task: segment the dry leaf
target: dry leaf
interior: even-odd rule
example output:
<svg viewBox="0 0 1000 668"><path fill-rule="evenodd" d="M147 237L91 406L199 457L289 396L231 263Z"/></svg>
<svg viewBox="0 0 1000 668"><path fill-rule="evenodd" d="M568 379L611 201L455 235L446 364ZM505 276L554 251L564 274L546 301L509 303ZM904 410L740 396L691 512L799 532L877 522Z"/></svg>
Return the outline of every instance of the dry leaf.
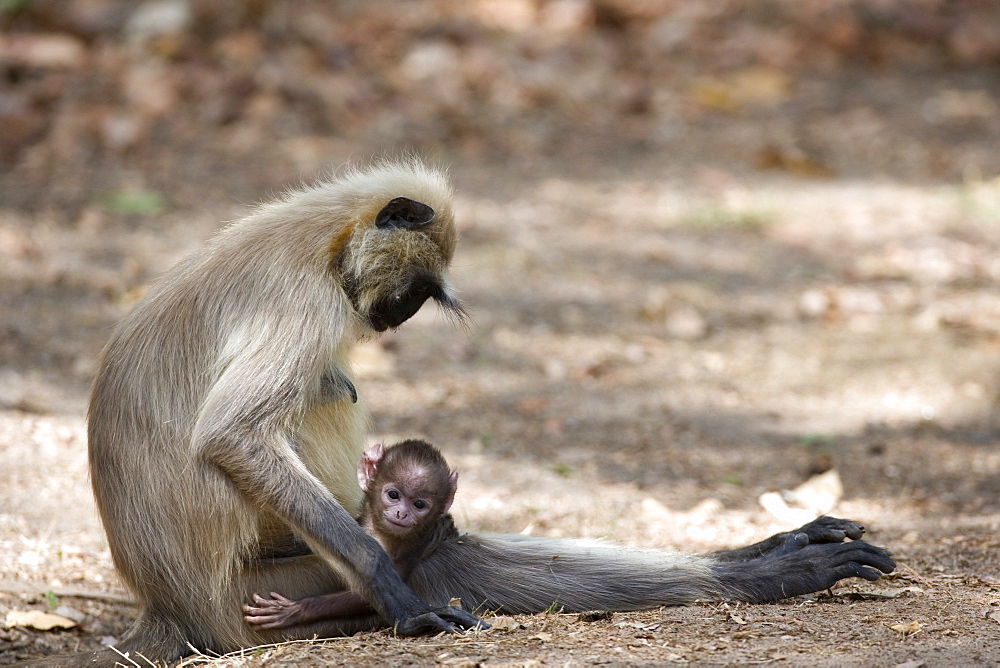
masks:
<svg viewBox="0 0 1000 668"><path fill-rule="evenodd" d="M831 469L823 473L813 476L787 494L789 501L819 514L823 514L831 511L843 495L843 487L841 479L836 469Z"/></svg>
<svg viewBox="0 0 1000 668"><path fill-rule="evenodd" d="M621 628L632 628L644 631L652 631L658 629L661 625L660 623L646 624L638 622L620 622L615 625Z"/></svg>
<svg viewBox="0 0 1000 668"><path fill-rule="evenodd" d="M491 626L492 630L507 631L515 631L523 626L513 618L505 616L498 616L491 619L486 620Z"/></svg>
<svg viewBox="0 0 1000 668"><path fill-rule="evenodd" d="M793 490L782 492L768 492L761 495L758 501L767 511L780 520L795 524L804 524L818 516L829 512L843 496L842 480L835 468L821 474L811 477Z"/></svg>
<svg viewBox="0 0 1000 668"><path fill-rule="evenodd" d="M919 632L925 624L916 620L914 620L909 622L892 625L889 628L900 633L905 636L910 636Z"/></svg>
<svg viewBox="0 0 1000 668"><path fill-rule="evenodd" d="M740 625L744 625L749 624L749 621L734 612L730 612L729 616L730 620Z"/></svg>
<svg viewBox="0 0 1000 668"><path fill-rule="evenodd" d="M461 598L451 598L448 603L448 607L453 607L462 608L462 602Z"/></svg>
<svg viewBox="0 0 1000 668"><path fill-rule="evenodd" d="M933 114L948 119L994 118L998 111L998 106L988 91L980 89L972 90L962 90L953 89L942 91L935 99L931 101L930 110Z"/></svg>
<svg viewBox="0 0 1000 668"><path fill-rule="evenodd" d="M791 79L780 70L762 67L752 67L721 77L701 77L693 83L690 92L692 99L703 107L734 113L748 106L774 106L782 103L788 98L791 86Z"/></svg>
<svg viewBox="0 0 1000 668"><path fill-rule="evenodd" d="M989 610L985 615L986 619L989 619L994 621L1000 623L1000 610L994 610Z"/></svg>
<svg viewBox="0 0 1000 668"><path fill-rule="evenodd" d="M45 631L55 628L71 628L77 626L76 622L66 617L36 610L23 611L17 610L10 610L7 615L5 622L6 628L11 628L16 626L32 628Z"/></svg>
<svg viewBox="0 0 1000 668"><path fill-rule="evenodd" d="M808 510L789 507L779 492L767 492L758 497L758 502L766 511L776 518L791 525L802 525L816 518L816 514L812 511Z"/></svg>
<svg viewBox="0 0 1000 668"><path fill-rule="evenodd" d="M578 616L577 621L589 623L602 620L610 620L613 616L613 612L605 610L595 610L582 612Z"/></svg>
<svg viewBox="0 0 1000 668"><path fill-rule="evenodd" d="M842 594L837 594L838 597L849 600L881 600L892 599L912 595L921 595L925 592L922 588L915 586L906 586L908 587L888 588L876 591L864 592L846 592Z"/></svg>
<svg viewBox="0 0 1000 668"><path fill-rule="evenodd" d="M927 664L921 659L912 659L914 660L907 661L903 663L898 664L893 668L920 668Z"/></svg>
<svg viewBox="0 0 1000 668"><path fill-rule="evenodd" d="M829 178L835 176L835 170L815 157L796 147L785 148L774 146L767 146L759 151L755 157L754 165L757 169L766 170L783 170L802 177L813 178Z"/></svg>
<svg viewBox="0 0 1000 668"><path fill-rule="evenodd" d="M739 104L731 94L727 84L715 78L703 77L694 82L690 91L692 99L698 104L704 107L732 113L739 109Z"/></svg>
<svg viewBox="0 0 1000 668"><path fill-rule="evenodd" d="M553 635L551 633L543 632L539 632L528 639L537 639L543 642L549 642L553 639Z"/></svg>
<svg viewBox="0 0 1000 668"><path fill-rule="evenodd" d="M0 56L3 60L30 67L49 68L71 68L80 66L86 50L85 44L72 36L54 33L50 34L25 34L8 35L0 38Z"/></svg>

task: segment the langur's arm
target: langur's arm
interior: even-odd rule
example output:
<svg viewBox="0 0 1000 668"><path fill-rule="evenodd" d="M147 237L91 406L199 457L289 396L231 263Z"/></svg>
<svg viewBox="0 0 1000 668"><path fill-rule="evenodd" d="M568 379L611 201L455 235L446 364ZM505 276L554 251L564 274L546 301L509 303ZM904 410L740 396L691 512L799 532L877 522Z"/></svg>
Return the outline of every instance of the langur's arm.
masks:
<svg viewBox="0 0 1000 668"><path fill-rule="evenodd" d="M323 351L321 341L309 342L308 332L280 332L283 343L269 347L265 332L253 338L228 364L204 402L194 433L194 443L205 459L230 479L251 503L270 509L298 533L314 551L336 567L353 589L387 619L398 622L402 633L418 633L427 629L450 631L476 625L478 619L443 609L438 615L402 581L378 543L368 535L299 460L289 435L296 416L304 409L309 378L313 377L322 359L308 354L310 350ZM299 341L299 355L288 354L287 340Z"/></svg>

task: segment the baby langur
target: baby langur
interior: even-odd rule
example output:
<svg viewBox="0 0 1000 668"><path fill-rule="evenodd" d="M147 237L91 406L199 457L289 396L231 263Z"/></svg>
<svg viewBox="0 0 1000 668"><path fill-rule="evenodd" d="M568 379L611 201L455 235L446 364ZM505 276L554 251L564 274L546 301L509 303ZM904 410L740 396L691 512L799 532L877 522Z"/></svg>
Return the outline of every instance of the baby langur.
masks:
<svg viewBox="0 0 1000 668"><path fill-rule="evenodd" d="M376 539L391 559L397 572L406 581L415 566L442 542L459 535L449 512L456 493L458 474L449 470L448 464L438 449L423 440L406 440L387 449L380 443L366 450L357 466L358 481L364 493L359 521L367 533ZM254 593L254 605L244 605L245 619L254 629L277 629L324 619L372 614L372 607L359 595L347 590L293 600L272 591L269 600Z"/></svg>

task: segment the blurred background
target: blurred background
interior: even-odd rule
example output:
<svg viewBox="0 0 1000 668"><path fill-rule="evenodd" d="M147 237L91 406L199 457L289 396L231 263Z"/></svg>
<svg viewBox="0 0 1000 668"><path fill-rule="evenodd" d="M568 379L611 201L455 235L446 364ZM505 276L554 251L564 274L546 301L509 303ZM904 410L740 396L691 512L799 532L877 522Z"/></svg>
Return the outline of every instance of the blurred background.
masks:
<svg viewBox="0 0 1000 668"><path fill-rule="evenodd" d="M588 175L613 160L624 167L643 158L683 176L701 164L741 173L772 169L805 178L888 178L952 183L996 176L1000 157L986 138L997 135L996 67L1000 59L1000 16L990 0L823 0L801 4L747 0L689 4L675 0L498 0L383 2L304 2L165 0L148 2L4 0L1 11L3 201L10 209L59 211L59 222L74 223L102 191L124 208L137 191L148 193L146 204L174 208L226 197L254 201L266 190L346 159L409 149L453 165L506 164L514 174L550 161Z"/></svg>
<svg viewBox="0 0 1000 668"><path fill-rule="evenodd" d="M457 331L428 307L398 332L355 350L360 390L374 411L376 437L423 436L439 444L463 473L456 517L464 527L554 535L595 535L637 545L712 549L753 539L820 511L857 516L915 568L997 574L1000 485L997 409L1000 327L1000 10L994 0L818 0L794 3L760 0L434 0L418 1L0 0L0 556L0 579L115 589L116 582L88 493L84 415L96 357L111 328L160 273L250 206L282 190L376 156L416 154L449 169L456 184L460 242L453 277L476 320L470 332ZM820 488L783 496L820 473Z"/></svg>

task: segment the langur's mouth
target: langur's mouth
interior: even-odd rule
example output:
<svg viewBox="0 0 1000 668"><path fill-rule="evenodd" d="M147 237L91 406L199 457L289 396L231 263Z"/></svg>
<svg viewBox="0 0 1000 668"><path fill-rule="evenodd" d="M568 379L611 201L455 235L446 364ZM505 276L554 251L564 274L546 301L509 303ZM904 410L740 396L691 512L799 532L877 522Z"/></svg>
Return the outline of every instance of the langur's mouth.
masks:
<svg viewBox="0 0 1000 668"><path fill-rule="evenodd" d="M369 314L369 321L373 329L381 333L389 328L397 327L410 318L417 312L428 298L439 298L443 291L437 283L429 279L422 278L414 280L402 291L375 303L372 307Z"/></svg>
<svg viewBox="0 0 1000 668"><path fill-rule="evenodd" d="M407 523L409 524L400 523L388 517L383 516L384 523L389 530L400 533L407 532L413 529L414 523Z"/></svg>
<svg viewBox="0 0 1000 668"><path fill-rule="evenodd" d="M368 317L370 326L377 332L383 332L388 329L397 327L414 315L428 299L433 299L447 311L461 321L465 319L465 311L457 300L448 295L437 280L428 276L419 276L411 281L404 290L377 302L371 307Z"/></svg>

